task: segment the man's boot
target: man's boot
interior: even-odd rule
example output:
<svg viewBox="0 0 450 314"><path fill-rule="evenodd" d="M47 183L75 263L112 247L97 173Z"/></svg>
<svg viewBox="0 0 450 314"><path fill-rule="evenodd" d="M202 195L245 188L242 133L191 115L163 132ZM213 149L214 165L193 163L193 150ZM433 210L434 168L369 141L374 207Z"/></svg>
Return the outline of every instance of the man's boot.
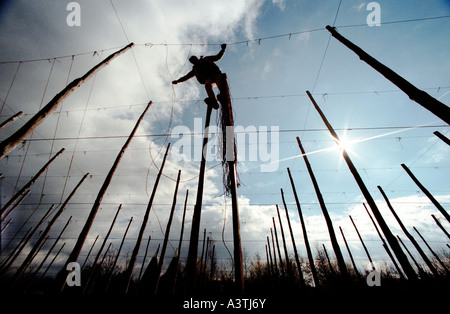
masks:
<svg viewBox="0 0 450 314"><path fill-rule="evenodd" d="M218 103L217 102L217 101L211 99L211 98L208 97L204 99L204 101L207 105L212 107L212 108L217 110L219 107Z"/></svg>

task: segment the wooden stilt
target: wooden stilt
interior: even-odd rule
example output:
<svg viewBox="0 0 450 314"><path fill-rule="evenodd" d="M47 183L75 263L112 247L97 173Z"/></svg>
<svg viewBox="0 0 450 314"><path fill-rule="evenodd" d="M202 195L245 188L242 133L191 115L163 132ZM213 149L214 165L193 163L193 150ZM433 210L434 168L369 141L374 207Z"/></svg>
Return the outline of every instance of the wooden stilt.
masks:
<svg viewBox="0 0 450 314"><path fill-rule="evenodd" d="M325 27L331 34L335 38L350 49L357 54L360 59L364 61L376 70L386 78L407 94L409 98L422 106L447 123L450 124L450 108L438 100L434 98L427 93L419 89L389 68L381 63L338 33L335 28L328 26Z"/></svg>
<svg viewBox="0 0 450 314"><path fill-rule="evenodd" d="M69 84L59 93L45 106L17 131L9 137L0 143L0 160L11 151L33 132L52 112L56 110L60 103L73 91L96 74L96 73L107 65L115 58L130 49L135 44L131 43L130 44L118 51L112 54L94 67L81 77L74 80Z"/></svg>
<svg viewBox="0 0 450 314"><path fill-rule="evenodd" d="M345 149L342 149L342 155L347 164L348 167L373 213L388 242L407 276L411 280L418 280L417 276L400 246L397 240L390 230L371 195ZM337 143L339 142L339 137L332 127L308 90L307 93L308 96L327 127L330 133Z"/></svg>
<svg viewBox="0 0 450 314"><path fill-rule="evenodd" d="M305 224L302 213L300 205L293 180L290 171L288 167L287 170L291 184L294 195L294 196L298 211L300 220L302 227L303 235L307 253L310 266L315 286L317 287L319 286L319 282L317 272L315 266L314 259L312 255Z"/></svg>
<svg viewBox="0 0 450 314"><path fill-rule="evenodd" d="M200 167L196 201L193 214L189 247L186 268L185 293L191 293L195 284L195 276L197 268L198 243L199 237L203 196L203 191L206 163L206 158L209 130L210 119L212 110L212 106L207 106L204 132L202 146L202 153Z"/></svg>

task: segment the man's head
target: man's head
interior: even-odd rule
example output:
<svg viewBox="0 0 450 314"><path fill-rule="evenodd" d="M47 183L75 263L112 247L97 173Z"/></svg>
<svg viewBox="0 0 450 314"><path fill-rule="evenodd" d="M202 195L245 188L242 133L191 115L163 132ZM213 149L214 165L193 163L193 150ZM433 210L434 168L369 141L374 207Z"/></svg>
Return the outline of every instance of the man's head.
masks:
<svg viewBox="0 0 450 314"><path fill-rule="evenodd" d="M196 64L198 63L199 59L195 56L191 56L189 59L190 62L195 65Z"/></svg>

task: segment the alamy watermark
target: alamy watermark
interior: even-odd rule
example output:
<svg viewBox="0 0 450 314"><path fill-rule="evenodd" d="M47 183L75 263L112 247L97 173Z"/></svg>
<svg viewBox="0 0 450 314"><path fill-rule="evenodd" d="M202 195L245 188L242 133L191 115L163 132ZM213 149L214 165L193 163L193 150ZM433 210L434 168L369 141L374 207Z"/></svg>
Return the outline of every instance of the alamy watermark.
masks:
<svg viewBox="0 0 450 314"><path fill-rule="evenodd" d="M71 287L76 286L81 286L81 268L78 262L72 262L67 264L66 270L70 272L69 273L66 278L66 282L67 286Z"/></svg>
<svg viewBox="0 0 450 314"><path fill-rule="evenodd" d="M69 27L77 26L81 26L81 7L79 3L75 2L71 2L67 4L66 9L66 10L71 12L66 16L66 22Z"/></svg>
<svg viewBox="0 0 450 314"><path fill-rule="evenodd" d="M367 25L371 27L374 26L381 26L381 7L379 3L377 2L371 2L367 4L366 9L367 11L371 11L368 15L366 19Z"/></svg>
<svg viewBox="0 0 450 314"><path fill-rule="evenodd" d="M202 118L194 118L194 131L186 126L177 126L172 129L170 136L174 139L178 139L173 145L171 151L171 156L176 162L187 161L200 161L203 155L207 161L222 161L222 152L217 144L224 140L226 149L225 153L227 162L234 160L234 143L236 143L237 157L237 161L243 161L260 162L260 172L272 172L277 171L279 163L279 126L260 126L234 126L236 127L227 126L225 132L225 139L223 140L223 136L222 129L217 126L209 126L204 134L208 134L208 145L202 148L203 136L203 122Z"/></svg>

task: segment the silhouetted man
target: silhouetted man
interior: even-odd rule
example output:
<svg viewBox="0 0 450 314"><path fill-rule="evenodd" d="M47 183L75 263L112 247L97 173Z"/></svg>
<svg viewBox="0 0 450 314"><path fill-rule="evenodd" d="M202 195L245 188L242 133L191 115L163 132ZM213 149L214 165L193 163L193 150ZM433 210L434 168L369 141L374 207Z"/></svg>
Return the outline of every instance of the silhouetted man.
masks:
<svg viewBox="0 0 450 314"><path fill-rule="evenodd" d="M226 86L223 86L227 81L222 79L222 73L219 67L214 63L220 60L223 56L226 49L226 44L222 44L220 52L217 55L213 56L200 57L200 59L195 56L191 56L189 60L193 65L192 70L184 76L178 79L173 81L172 84L177 84L185 81L195 76L200 84L205 85L205 89L207 93L208 97L204 100L206 104L211 106L215 109L219 108L216 97L213 90L213 86L216 85L221 93L226 93ZM221 94L217 95L220 101Z"/></svg>

